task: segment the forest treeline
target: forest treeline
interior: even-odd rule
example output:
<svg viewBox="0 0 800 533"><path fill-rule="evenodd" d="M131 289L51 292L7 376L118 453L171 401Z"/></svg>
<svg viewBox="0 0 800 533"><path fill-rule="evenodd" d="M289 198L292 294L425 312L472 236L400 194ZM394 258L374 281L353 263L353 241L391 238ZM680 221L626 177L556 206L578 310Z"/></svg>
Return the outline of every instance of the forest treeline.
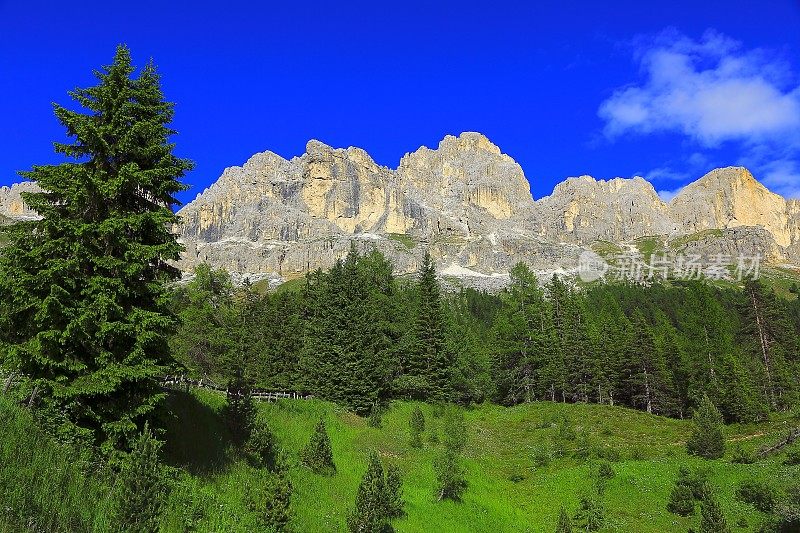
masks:
<svg viewBox="0 0 800 533"><path fill-rule="evenodd" d="M175 356L192 372L225 381L240 372L252 386L270 389L305 391L366 414L396 397L465 404L492 401L507 405L540 400L622 405L670 417L687 417L707 394L729 422L760 420L769 412L793 407L798 397L800 302L782 299L760 281L748 280L742 288L722 288L698 281L651 285L603 284L580 287L556 276L540 281L524 263L512 268L510 285L498 295L466 288L454 293L443 293L437 281L435 267L427 253L416 277L395 278L390 262L378 251L361 254L354 249L329 270L310 272L299 290L259 294L247 283L235 289L227 272L200 265L193 280L175 291L173 304L182 324L171 342Z"/></svg>

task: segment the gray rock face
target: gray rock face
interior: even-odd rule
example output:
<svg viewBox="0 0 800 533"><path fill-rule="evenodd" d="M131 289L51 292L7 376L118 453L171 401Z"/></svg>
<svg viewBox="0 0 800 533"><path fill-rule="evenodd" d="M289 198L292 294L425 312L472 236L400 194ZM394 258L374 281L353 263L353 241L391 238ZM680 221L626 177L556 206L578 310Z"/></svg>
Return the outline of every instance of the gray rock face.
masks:
<svg viewBox="0 0 800 533"><path fill-rule="evenodd" d="M679 223L670 218L667 207L658 196L652 185L641 177L630 179L617 178L608 181L596 180L588 175L575 178L570 178L555 187L553 194L538 201L534 210L534 223L538 234L551 240L564 240L584 244L589 244L601 240L619 243L646 236L672 234L678 231Z"/></svg>
<svg viewBox="0 0 800 533"><path fill-rule="evenodd" d="M34 182L22 182L14 184L10 187L0 187L0 215L12 220L16 219L33 218L37 216L35 212L30 209L25 204L22 198L22 193L27 192L39 192L40 188Z"/></svg>
<svg viewBox="0 0 800 533"><path fill-rule="evenodd" d="M530 230L529 219L534 203L521 167L479 133L465 133L458 137L448 136L434 150L424 147L403 157L396 171L378 165L359 148L334 149L318 141L309 141L304 155L288 160L268 151L254 156L242 167L227 168L218 181L179 212L183 222L178 229L188 249L181 266L189 270L199 262L208 262L234 271L273 272L290 277L318 267L326 268L348 252L352 240L365 250L376 247L390 257L400 273L416 269L425 248L442 264L456 264L485 274L508 271L509 265L525 256L535 263L558 255L560 246L537 238ZM512 257L506 249L516 250Z"/></svg>
<svg viewBox="0 0 800 533"><path fill-rule="evenodd" d="M435 149L423 147L402 157L397 170L378 165L360 148L335 149L312 139L303 155L287 160L269 151L253 155L243 166L227 168L216 182L178 212L183 222L175 228L187 249L179 265L188 273L201 261L241 274L269 274L291 279L317 267L328 268L354 244L363 251L378 249L390 258L399 273L417 270L424 250L429 250L444 275L474 281L477 287L500 284L513 263L524 261L543 273L574 270L583 251L607 243L625 244L647 237L672 250L695 254L756 255L777 262L800 262L800 201L787 200L767 190L743 167L716 169L687 187L669 203L662 202L651 184L642 178L599 180L586 176L571 178L556 186L551 195L534 202L528 183L519 165L480 133L464 133L459 136L446 136ZM36 185L20 184L0 190L0 213L15 218L35 215L23 205L19 193Z"/></svg>

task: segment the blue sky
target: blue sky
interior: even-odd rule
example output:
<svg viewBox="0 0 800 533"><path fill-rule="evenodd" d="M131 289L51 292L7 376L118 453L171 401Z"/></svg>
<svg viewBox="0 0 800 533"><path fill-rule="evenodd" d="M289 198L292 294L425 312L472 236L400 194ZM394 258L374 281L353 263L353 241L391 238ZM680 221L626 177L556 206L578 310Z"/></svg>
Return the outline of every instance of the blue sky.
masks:
<svg viewBox="0 0 800 533"><path fill-rule="evenodd" d="M395 168L402 155L423 145L435 146L444 135L479 130L522 165L536 199L549 194L556 183L569 176L589 174L599 178L646 176L666 196L716 166L744 164L774 191L800 198L800 1L539 2L251 2L93 2L69 3L0 1L0 185L20 181L14 172L61 159L52 152L52 141L63 140L63 130L52 115L51 102L70 103L65 91L93 83L92 70L111 61L116 43L128 43L139 66L152 57L160 69L167 97L176 103L177 152L198 164L187 178L193 189L180 197L187 202L215 180L226 166L240 165L256 151L271 150L285 157L302 154L307 140L314 137L333 146L360 146L382 164Z"/></svg>

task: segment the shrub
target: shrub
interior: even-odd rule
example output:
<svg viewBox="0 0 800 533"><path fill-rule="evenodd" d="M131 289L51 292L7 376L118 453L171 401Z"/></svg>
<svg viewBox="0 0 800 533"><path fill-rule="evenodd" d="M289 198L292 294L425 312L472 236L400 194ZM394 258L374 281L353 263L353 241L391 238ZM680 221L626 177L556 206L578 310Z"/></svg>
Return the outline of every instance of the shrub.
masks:
<svg viewBox="0 0 800 533"><path fill-rule="evenodd" d="M787 498L775 507L775 514L768 525L772 528L768 531L787 532L795 532L800 531L800 485L791 486L787 491Z"/></svg>
<svg viewBox="0 0 800 533"><path fill-rule="evenodd" d="M556 436L559 440L566 441L573 441L577 438L577 434L575 430L574 426L571 420L565 415L560 417L557 425Z"/></svg>
<svg viewBox="0 0 800 533"><path fill-rule="evenodd" d="M453 408L448 409L444 417L442 430L443 434L443 443L446 448L454 453L458 453L462 451L466 445L468 432L462 411Z"/></svg>
<svg viewBox="0 0 800 533"><path fill-rule="evenodd" d="M253 480L247 484L245 495L247 507L256 517L261 526L266 530L275 531L286 531L290 518L290 504L292 492L291 482L281 472L275 473L261 470L255 475L249 479Z"/></svg>
<svg viewBox="0 0 800 533"><path fill-rule="evenodd" d="M741 501L752 505L758 510L764 513L771 513L775 506L776 495L774 489L768 485L755 479L749 479L741 482L737 488L735 493L737 498Z"/></svg>
<svg viewBox="0 0 800 533"><path fill-rule="evenodd" d="M694 414L693 419L695 427L693 432L687 443L687 451L690 455L694 455L708 459L715 459L723 456L725 446L722 415L707 396L704 396L699 407Z"/></svg>
<svg viewBox="0 0 800 533"><path fill-rule="evenodd" d="M255 423L249 437L244 445L244 453L245 457L250 464L257 468L264 468L275 469L278 458L278 447L276 439L269 427L264 420L259 419Z"/></svg>
<svg viewBox="0 0 800 533"><path fill-rule="evenodd" d="M337 471L333 459L331 445L324 420L320 420L315 429L311 437L309 442L301 452L300 458L302 463L316 473L324 475L332 475Z"/></svg>
<svg viewBox="0 0 800 533"><path fill-rule="evenodd" d="M227 395L227 404L223 414L233 442L235 446L239 447L243 446L250 436L255 419L256 410L252 398L250 388L243 376L241 369L236 371L234 378L228 386Z"/></svg>
<svg viewBox="0 0 800 533"><path fill-rule="evenodd" d="M693 494L691 488L685 485L677 484L672 488L669 501L667 505L667 510L671 513L683 516L693 515L695 512L695 499Z"/></svg>
<svg viewBox="0 0 800 533"><path fill-rule="evenodd" d="M158 458L162 443L155 439L147 424L136 440L130 453L122 460L118 477L114 486L114 514L116 523L121 530L132 532L150 532L158 529L163 502L170 486L165 470Z"/></svg>
<svg viewBox="0 0 800 533"><path fill-rule="evenodd" d="M412 412L409 422L411 437L411 446L417 448L422 446L421 436L425 429L425 419L422 411L417 405Z"/></svg>
<svg viewBox="0 0 800 533"><path fill-rule="evenodd" d="M455 501L460 501L464 491L466 490L467 482L457 454L450 449L446 449L435 459L434 464L438 486L438 500L449 499Z"/></svg>
<svg viewBox="0 0 800 533"><path fill-rule="evenodd" d="M795 448L789 450L783 463L788 466L793 466L800 465L800 448Z"/></svg>
<svg viewBox="0 0 800 533"><path fill-rule="evenodd" d="M598 463L597 472L599 478L607 480L614 478L616 474L615 473L611 464L607 461L602 461Z"/></svg>
<svg viewBox="0 0 800 533"><path fill-rule="evenodd" d="M578 432L575 442L575 448L573 452L573 457L582 461L585 461L591 458L595 455L595 446L590 434L586 430Z"/></svg>
<svg viewBox="0 0 800 533"><path fill-rule="evenodd" d="M616 448L609 446L601 446L596 449L598 458L604 459L611 462L616 462L620 461L621 457L620 451Z"/></svg>
<svg viewBox="0 0 800 533"><path fill-rule="evenodd" d="M551 448L548 444L540 444L534 446L533 453L533 460L534 464L538 467L547 467L551 462L553 458L553 452Z"/></svg>
<svg viewBox="0 0 800 533"><path fill-rule="evenodd" d="M756 460L755 455L752 451L747 449L740 445L738 445L734 448L731 459L731 462L737 464L753 464Z"/></svg>
<svg viewBox="0 0 800 533"><path fill-rule="evenodd" d="M375 428L382 428L382 418L385 411L384 405L377 404L373 404L368 417L367 422L368 426Z"/></svg>
<svg viewBox="0 0 800 533"><path fill-rule="evenodd" d="M697 469L691 472L686 466L680 467L678 477L676 481L676 485L683 485L687 487L691 490L694 499L701 500L704 498L709 486L709 472L705 469Z"/></svg>

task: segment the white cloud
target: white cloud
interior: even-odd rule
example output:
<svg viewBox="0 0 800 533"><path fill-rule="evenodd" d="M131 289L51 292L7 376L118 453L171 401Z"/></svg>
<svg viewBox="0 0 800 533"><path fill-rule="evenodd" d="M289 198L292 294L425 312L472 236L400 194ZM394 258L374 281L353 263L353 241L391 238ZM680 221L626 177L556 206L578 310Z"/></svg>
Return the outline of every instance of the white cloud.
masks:
<svg viewBox="0 0 800 533"><path fill-rule="evenodd" d="M683 134L700 149L686 158L686 164L693 170L709 165L707 152L730 142L742 152L740 163L749 167L771 189L786 196L800 197L800 85L788 66L766 50L744 50L739 42L714 31L708 31L698 40L693 40L671 29L656 36L636 40L634 57L640 63L642 78L639 83L619 88L599 107L598 114L605 124L604 131L607 138L614 140L625 134L645 135L662 132ZM682 172L666 167L653 170L647 177L662 181L681 181ZM665 199L678 191L668 189L659 193Z"/></svg>
<svg viewBox="0 0 800 533"><path fill-rule="evenodd" d="M644 178L650 182L661 181L682 182L691 177L688 173L677 171L669 167L659 167L644 174Z"/></svg>
<svg viewBox="0 0 800 533"><path fill-rule="evenodd" d="M670 202L684 187L680 187L672 190L661 190L657 191L658 195L663 202Z"/></svg>
<svg viewBox="0 0 800 533"><path fill-rule="evenodd" d="M786 86L784 66L760 50L743 51L736 42L715 32L707 32L700 41L694 41L671 30L648 42L640 39L636 54L645 78L643 83L618 89L600 107L598 113L605 122L605 133L612 138L627 132L646 134L661 131L679 131L709 148L730 140L757 142L800 131L800 86Z"/></svg>
<svg viewBox="0 0 800 533"><path fill-rule="evenodd" d="M796 161L790 160L778 160L767 163L761 167L761 181L770 189L781 194L786 197L800 199L800 166Z"/></svg>

